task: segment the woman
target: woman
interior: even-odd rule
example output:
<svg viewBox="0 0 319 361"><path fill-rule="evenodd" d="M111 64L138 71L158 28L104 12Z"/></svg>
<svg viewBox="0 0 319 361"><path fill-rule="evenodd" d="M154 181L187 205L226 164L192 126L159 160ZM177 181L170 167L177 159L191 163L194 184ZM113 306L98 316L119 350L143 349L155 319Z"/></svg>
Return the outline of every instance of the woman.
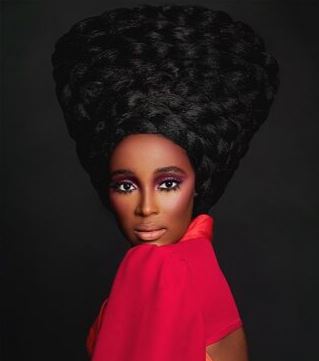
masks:
<svg viewBox="0 0 319 361"><path fill-rule="evenodd" d="M265 120L278 87L278 66L274 58L266 52L262 39L248 26L232 19L226 13L197 6L164 5L160 6L142 5L134 8L123 8L106 11L102 15L84 19L73 26L70 31L59 39L52 57L57 96L64 113L70 135L76 142L78 156L105 206L115 215L120 228L133 247L127 252L118 269L109 297L89 335L88 346L93 361L149 360L154 361L188 360L247 361L246 343L241 319L229 287L218 265L211 243L213 228L213 217L208 214L211 207L218 201L248 148L251 138Z"/></svg>

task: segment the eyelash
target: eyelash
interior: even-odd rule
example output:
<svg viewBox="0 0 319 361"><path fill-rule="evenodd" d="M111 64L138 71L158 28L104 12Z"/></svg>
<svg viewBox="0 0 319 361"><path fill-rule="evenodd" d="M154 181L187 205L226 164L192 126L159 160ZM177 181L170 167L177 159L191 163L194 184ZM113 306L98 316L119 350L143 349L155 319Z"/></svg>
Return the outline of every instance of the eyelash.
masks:
<svg viewBox="0 0 319 361"><path fill-rule="evenodd" d="M119 193L127 194L132 192L134 190L129 190L123 191L125 190L120 190L119 187L124 184L132 184L131 182L127 181L120 181L118 182L111 182L110 187L115 191ZM167 179L160 182L160 184L161 184L169 182L173 182L177 184L173 187L169 188L159 188L160 191L168 192L173 191L178 191L176 190L180 189L180 185L182 182L182 181L175 179Z"/></svg>

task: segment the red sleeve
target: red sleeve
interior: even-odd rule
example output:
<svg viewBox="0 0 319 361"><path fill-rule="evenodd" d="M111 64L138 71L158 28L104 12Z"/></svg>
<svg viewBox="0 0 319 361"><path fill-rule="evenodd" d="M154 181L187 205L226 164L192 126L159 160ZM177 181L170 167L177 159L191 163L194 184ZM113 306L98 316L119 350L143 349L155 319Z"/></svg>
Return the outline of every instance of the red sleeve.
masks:
<svg viewBox="0 0 319 361"><path fill-rule="evenodd" d="M201 274L197 277L197 285L202 298L201 300L203 317L204 323L205 323L206 345L214 343L218 341L233 331L242 326L242 322L233 296L230 288L219 265L213 248L211 243L207 242L200 258L201 265L199 265Z"/></svg>
<svg viewBox="0 0 319 361"><path fill-rule="evenodd" d="M152 361L198 361L205 360L205 336L201 311L198 302L194 302L193 290L190 286L190 271L188 265L184 260L169 253L164 248L146 244L132 248L121 263L113 283L107 306L104 311L93 354L92 361L139 361L143 360Z"/></svg>
<svg viewBox="0 0 319 361"><path fill-rule="evenodd" d="M86 341L86 348L89 355L90 356L92 356L94 348L95 348L96 339L100 329L102 320L103 312L106 306L108 299L105 299L100 309L98 316L90 328L89 331Z"/></svg>

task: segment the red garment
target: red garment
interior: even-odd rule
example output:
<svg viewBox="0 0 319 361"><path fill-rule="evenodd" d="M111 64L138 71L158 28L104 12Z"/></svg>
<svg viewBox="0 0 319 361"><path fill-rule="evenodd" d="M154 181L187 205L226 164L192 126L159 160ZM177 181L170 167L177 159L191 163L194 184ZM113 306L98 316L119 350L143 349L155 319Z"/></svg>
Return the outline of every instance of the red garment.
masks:
<svg viewBox="0 0 319 361"><path fill-rule="evenodd" d="M87 342L87 347L92 356L92 361L205 361L206 346L216 342L243 325L230 289L219 267L211 242L213 230L213 218L207 214L200 214L192 220L184 235L177 243L160 246L148 243L139 244L129 249L120 264L112 286L108 301L103 304L99 317L91 328Z"/></svg>

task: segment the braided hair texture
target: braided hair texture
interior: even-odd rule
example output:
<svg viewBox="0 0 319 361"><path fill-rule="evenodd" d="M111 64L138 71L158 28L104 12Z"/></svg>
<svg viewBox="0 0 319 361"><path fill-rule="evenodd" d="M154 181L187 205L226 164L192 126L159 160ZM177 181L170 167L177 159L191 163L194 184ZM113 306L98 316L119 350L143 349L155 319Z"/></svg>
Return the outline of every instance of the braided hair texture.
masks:
<svg viewBox="0 0 319 361"><path fill-rule="evenodd" d="M78 157L105 206L110 209L108 198L108 163L115 146L127 135L141 133L150 133L162 135L185 149L194 168L198 196L194 200L194 216L200 213L207 213L224 192L226 186L248 149L251 138L267 117L279 84L278 64L272 55L266 52L263 39L254 32L251 27L240 21L234 21L227 13L195 5L165 5L155 6L142 4L133 8L116 8L78 22L56 42L52 60L57 97L63 112L70 136L75 140Z"/></svg>

